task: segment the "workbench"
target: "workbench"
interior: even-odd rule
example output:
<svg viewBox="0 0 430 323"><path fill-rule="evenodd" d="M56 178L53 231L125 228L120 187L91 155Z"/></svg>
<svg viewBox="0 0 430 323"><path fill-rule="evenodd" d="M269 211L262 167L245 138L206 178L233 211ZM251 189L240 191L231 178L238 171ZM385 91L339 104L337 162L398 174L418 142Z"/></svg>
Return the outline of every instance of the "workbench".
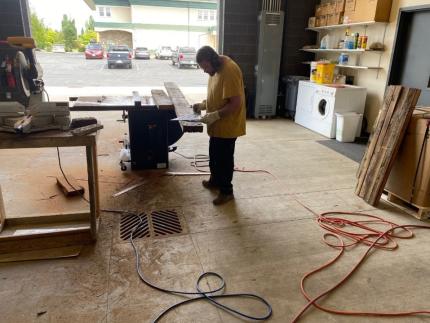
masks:
<svg viewBox="0 0 430 323"><path fill-rule="evenodd" d="M70 237L74 234L89 238L86 240L95 241L97 237L97 231L100 209L98 179L97 146L97 133L81 136L73 136L70 132L52 131L43 132L23 135L4 133L0 133L0 149L14 149L60 147L85 147L88 178L89 206L89 212L53 214L45 215L40 215L40 217L23 218L21 223L19 219L8 219L8 215L0 217L0 253L8 252L7 248L3 247L4 242L8 242L22 240L26 240L29 246L31 239L41 240L52 237L58 237L63 234ZM8 188L3 187L3 194Z"/></svg>

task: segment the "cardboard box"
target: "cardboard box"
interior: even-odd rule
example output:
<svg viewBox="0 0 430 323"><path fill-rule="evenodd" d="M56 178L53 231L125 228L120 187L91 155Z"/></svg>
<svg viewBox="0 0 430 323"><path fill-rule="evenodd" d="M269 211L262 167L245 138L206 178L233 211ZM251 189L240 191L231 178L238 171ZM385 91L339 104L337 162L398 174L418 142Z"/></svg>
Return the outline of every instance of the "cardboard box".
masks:
<svg viewBox="0 0 430 323"><path fill-rule="evenodd" d="M314 17L310 17L308 21L308 28L312 28L316 27L316 19L318 18Z"/></svg>
<svg viewBox="0 0 430 323"><path fill-rule="evenodd" d="M345 12L354 12L356 8L356 1L358 0L345 0Z"/></svg>
<svg viewBox="0 0 430 323"><path fill-rule="evenodd" d="M345 9L345 19L348 23L359 22L378 21L376 22L388 22L390 17L391 12L392 0L346 0ZM353 6L353 3L355 3L354 10L351 10Z"/></svg>
<svg viewBox="0 0 430 323"><path fill-rule="evenodd" d="M410 123L405 137L402 143L393 168L388 179L386 186L386 190L403 200L416 206L421 208L430 207L430 139L425 143L421 161L419 162L420 153L423 146L423 140L426 133L427 125L430 120L430 108L417 108L414 112L412 119ZM414 183L416 173L416 182Z"/></svg>
<svg viewBox="0 0 430 323"><path fill-rule="evenodd" d="M327 11L327 15L335 14L336 12L336 3L337 5L336 1L334 1L329 3L328 4Z"/></svg>
<svg viewBox="0 0 430 323"><path fill-rule="evenodd" d="M327 26L329 26L341 24L343 23L343 13L333 13L335 14L328 15L327 18Z"/></svg>
<svg viewBox="0 0 430 323"><path fill-rule="evenodd" d="M329 14L329 5L330 7L329 3L324 3L319 6L321 6L322 14L322 15L326 15Z"/></svg>
<svg viewBox="0 0 430 323"><path fill-rule="evenodd" d="M345 10L345 0L337 0L336 3L336 7L335 12L338 13L343 13Z"/></svg>
<svg viewBox="0 0 430 323"><path fill-rule="evenodd" d="M316 8L315 12L315 16L318 17L323 16L323 9L322 5L317 5Z"/></svg>
<svg viewBox="0 0 430 323"><path fill-rule="evenodd" d="M322 27L327 25L327 16L319 16L321 17L317 17L316 22L316 27Z"/></svg>

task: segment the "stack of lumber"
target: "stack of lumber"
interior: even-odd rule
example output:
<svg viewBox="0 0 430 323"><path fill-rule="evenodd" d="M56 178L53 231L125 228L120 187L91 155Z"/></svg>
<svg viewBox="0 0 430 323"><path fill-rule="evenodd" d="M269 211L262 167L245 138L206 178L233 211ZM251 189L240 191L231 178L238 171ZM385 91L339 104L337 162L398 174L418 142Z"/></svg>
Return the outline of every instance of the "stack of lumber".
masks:
<svg viewBox="0 0 430 323"><path fill-rule="evenodd" d="M400 86L389 86L385 96L383 106L370 139L368 147L357 174L358 181L356 187L356 194L372 206L376 206L380 199L400 146L405 134L411 118L412 114L421 92L420 90L407 88Z"/></svg>

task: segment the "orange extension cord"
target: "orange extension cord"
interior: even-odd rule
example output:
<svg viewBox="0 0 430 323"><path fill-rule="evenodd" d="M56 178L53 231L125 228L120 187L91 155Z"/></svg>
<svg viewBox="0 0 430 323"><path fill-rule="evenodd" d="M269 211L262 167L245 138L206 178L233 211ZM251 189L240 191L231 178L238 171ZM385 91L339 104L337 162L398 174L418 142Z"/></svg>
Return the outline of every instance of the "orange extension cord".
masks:
<svg viewBox="0 0 430 323"><path fill-rule="evenodd" d="M347 281L356 270L361 266L373 248L392 251L399 247L395 239L409 239L415 236L411 229L430 229L430 226L418 225L399 225L376 216L368 214L349 212L327 212L320 215L316 214L318 223L323 229L327 231L323 236L323 241L332 248L339 249L339 253L332 259L323 265L307 273L301 280L301 290L308 303L295 317L292 322L297 322L308 309L313 306L324 312L341 315L362 316L396 317L417 315L421 314L430 314L430 310L416 310L404 312L367 312L339 310L322 306L316 302L331 293ZM315 297L311 297L306 291L305 286L305 281L316 273L329 267L337 261L348 247L359 245L362 244L369 246L367 250L356 265L352 269L349 273L342 278L337 284ZM353 221L338 216L340 215L359 216L365 219ZM375 226L382 226L390 227L384 231L376 230ZM338 241L335 243L328 241L329 238L334 238ZM305 206L309 210L315 214L315 213Z"/></svg>

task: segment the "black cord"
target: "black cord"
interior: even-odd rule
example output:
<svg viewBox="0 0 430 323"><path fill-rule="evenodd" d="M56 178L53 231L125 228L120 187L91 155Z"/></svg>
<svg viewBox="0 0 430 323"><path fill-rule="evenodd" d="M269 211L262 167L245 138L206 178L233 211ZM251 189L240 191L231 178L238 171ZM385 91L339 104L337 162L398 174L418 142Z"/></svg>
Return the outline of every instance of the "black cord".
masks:
<svg viewBox="0 0 430 323"><path fill-rule="evenodd" d="M149 281L145 276L140 267L140 254L134 242L134 234L144 222L142 217L143 213L135 215L135 216L139 217L139 222L131 232L130 241L134 251L136 259L136 269L140 279L147 285L159 291L171 294L187 296L193 295L198 296L183 301L173 305L165 310L153 321L154 323L159 322L161 318L168 314L172 310L188 303L204 300L225 311L242 318L257 321L264 321L271 317L273 311L271 305L263 298L254 294L243 293L214 295L219 292L224 292L226 285L224 278L216 272L205 272L198 277L196 284L196 288L197 292L192 292L172 290L160 287ZM246 314L226 305L220 303L215 299L222 299L225 298L248 298L253 299L265 305L267 311L265 315L261 316L254 316ZM220 282L220 287L207 291L203 291L200 286L203 279L208 277L216 277Z"/></svg>

